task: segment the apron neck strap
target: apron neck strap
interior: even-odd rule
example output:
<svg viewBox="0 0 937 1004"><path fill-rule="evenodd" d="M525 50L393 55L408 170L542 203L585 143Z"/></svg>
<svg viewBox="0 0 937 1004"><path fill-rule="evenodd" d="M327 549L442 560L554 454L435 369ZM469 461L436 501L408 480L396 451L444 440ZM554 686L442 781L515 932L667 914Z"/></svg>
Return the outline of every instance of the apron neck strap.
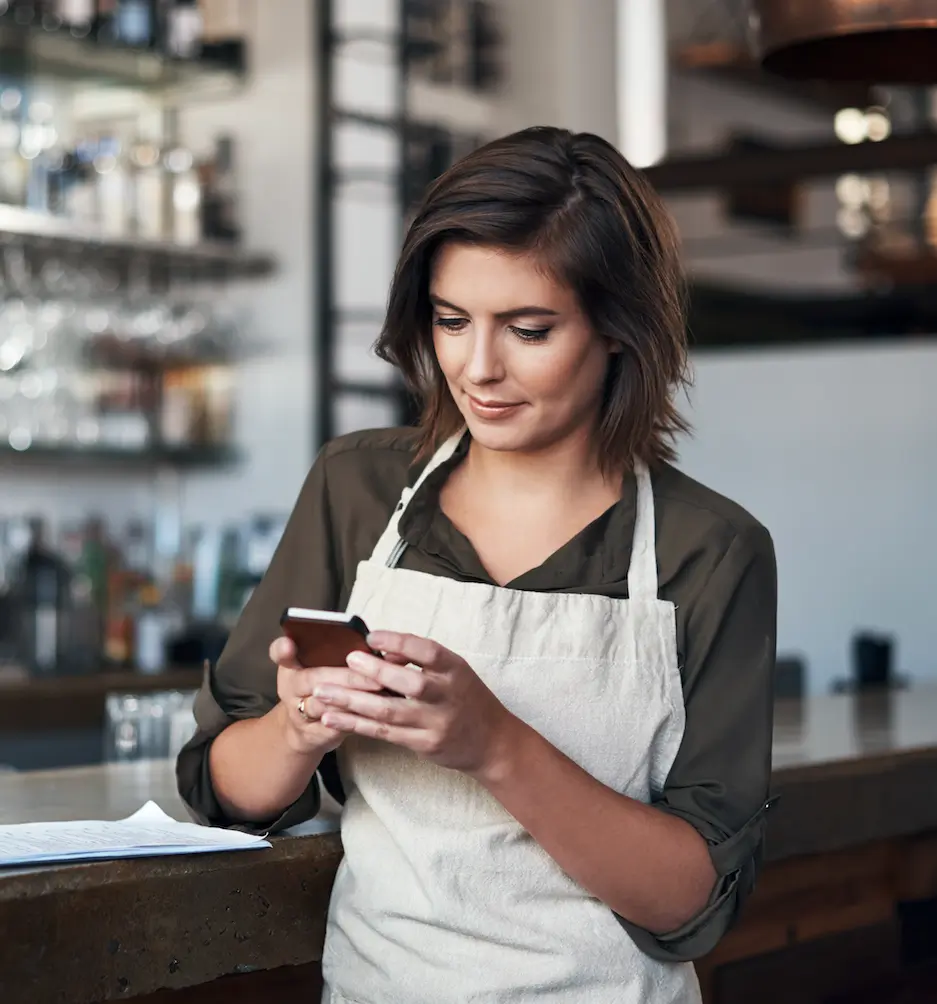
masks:
<svg viewBox="0 0 937 1004"><path fill-rule="evenodd" d="M637 487L635 523L630 564L628 574L628 594L630 599L658 599L658 576L656 552L654 498L649 470L643 462L637 461L634 466ZM386 527L372 552L371 561L392 568L396 566L407 546L399 534L399 522L411 499L430 475L453 456L465 432L464 428L447 440L439 447L412 487L405 487Z"/></svg>
<svg viewBox="0 0 937 1004"><path fill-rule="evenodd" d="M658 577L656 553L654 504L652 483L648 467L641 461L636 461L634 468L637 482L636 515L630 564L628 574L628 591L629 599L658 599Z"/></svg>
<svg viewBox="0 0 937 1004"><path fill-rule="evenodd" d="M377 543L371 556L371 561L393 568L399 561L407 545L399 535L399 522L413 496L432 473L451 458L460 443L466 430L462 429L444 442L436 451L412 487L405 487L386 527Z"/></svg>

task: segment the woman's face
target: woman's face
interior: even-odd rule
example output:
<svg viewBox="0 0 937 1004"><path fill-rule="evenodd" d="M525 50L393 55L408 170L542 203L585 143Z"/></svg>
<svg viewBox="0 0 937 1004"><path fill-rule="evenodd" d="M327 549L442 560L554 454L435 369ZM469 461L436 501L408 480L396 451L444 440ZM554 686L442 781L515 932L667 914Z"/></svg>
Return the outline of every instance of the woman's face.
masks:
<svg viewBox="0 0 937 1004"><path fill-rule="evenodd" d="M436 356L454 400L462 414L474 440L486 448L502 451L538 451L575 436L588 441L598 418L611 345L593 331L572 290L545 274L531 255L461 244L446 244L437 254L431 277L430 292L433 309L433 333Z"/></svg>

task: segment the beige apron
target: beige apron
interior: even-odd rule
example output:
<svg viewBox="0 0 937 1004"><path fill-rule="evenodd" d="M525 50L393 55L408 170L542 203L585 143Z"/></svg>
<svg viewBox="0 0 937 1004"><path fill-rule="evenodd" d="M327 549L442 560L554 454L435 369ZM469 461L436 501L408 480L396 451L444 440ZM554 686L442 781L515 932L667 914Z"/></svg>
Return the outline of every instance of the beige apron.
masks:
<svg viewBox="0 0 937 1004"><path fill-rule="evenodd" d="M693 1004L701 999L693 965L658 962L640 952L606 906L572 880L481 785L459 772L441 768L390 744L351 736L338 751L346 798L342 819L343 857L331 898L323 966L326 987L322 1004L523 1004ZM395 567L405 547L397 532L401 513L426 476L454 453L458 435L440 448L413 489L407 489L369 560L360 563L348 607L372 627L429 637L462 656L503 704L601 782L644 803L661 790L682 740L685 716L677 658L674 605L658 599L653 492L646 467L637 470L637 513L626 601L593 595L538 593L457 581Z"/></svg>

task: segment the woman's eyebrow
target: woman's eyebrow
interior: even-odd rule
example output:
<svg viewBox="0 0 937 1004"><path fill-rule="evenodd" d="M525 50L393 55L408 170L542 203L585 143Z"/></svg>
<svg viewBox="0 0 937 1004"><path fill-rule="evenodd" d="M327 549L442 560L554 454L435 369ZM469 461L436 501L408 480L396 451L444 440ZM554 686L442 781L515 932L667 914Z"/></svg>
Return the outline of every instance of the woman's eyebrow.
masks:
<svg viewBox="0 0 937 1004"><path fill-rule="evenodd" d="M558 316L559 312L548 307L533 305L527 305L499 312L494 315L498 320L508 320L523 316ZM461 314L468 314L466 310L438 296L431 294L430 299L434 306L448 309Z"/></svg>

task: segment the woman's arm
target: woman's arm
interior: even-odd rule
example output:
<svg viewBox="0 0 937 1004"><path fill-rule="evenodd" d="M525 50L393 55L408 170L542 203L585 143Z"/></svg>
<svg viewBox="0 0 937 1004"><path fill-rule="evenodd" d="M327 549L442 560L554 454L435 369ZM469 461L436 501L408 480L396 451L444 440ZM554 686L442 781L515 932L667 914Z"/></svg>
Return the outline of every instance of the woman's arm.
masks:
<svg viewBox="0 0 937 1004"><path fill-rule="evenodd" d="M607 788L532 729L515 718L503 735L505 754L474 775L573 879L620 915L656 934L678 928L704 908L717 878L704 840L690 824Z"/></svg>
<svg viewBox="0 0 937 1004"><path fill-rule="evenodd" d="M260 718L238 721L226 727L211 744L209 752L209 767L215 796L226 817L233 821L256 822L275 819L303 795L329 746L324 740L321 746L298 747L290 737L289 711L282 703Z"/></svg>
<svg viewBox="0 0 937 1004"><path fill-rule="evenodd" d="M325 450L310 471L268 569L242 613L217 664L210 670L196 699L195 710L198 732L178 756L177 773L179 792L199 821L215 825L246 825L250 829L278 828L300 822L318 812L319 793L314 775L325 749L322 741L301 742L296 731L297 701L290 706L281 705L282 675L270 646L280 633L279 620L283 609L291 604L332 610L338 601L342 583L329 508ZM289 666L290 652L281 656Z"/></svg>
<svg viewBox="0 0 937 1004"><path fill-rule="evenodd" d="M278 703L263 717L231 723L211 744L209 756L210 773L215 796L226 815L233 820L251 822L275 819L302 796L325 754L337 748L345 736L322 725L319 718L326 707L311 697L317 686L332 685L375 691L380 685L346 667L308 669L301 666L296 657L295 647L289 639L281 636L270 645L270 661L277 666ZM301 700L305 717L298 711Z"/></svg>

